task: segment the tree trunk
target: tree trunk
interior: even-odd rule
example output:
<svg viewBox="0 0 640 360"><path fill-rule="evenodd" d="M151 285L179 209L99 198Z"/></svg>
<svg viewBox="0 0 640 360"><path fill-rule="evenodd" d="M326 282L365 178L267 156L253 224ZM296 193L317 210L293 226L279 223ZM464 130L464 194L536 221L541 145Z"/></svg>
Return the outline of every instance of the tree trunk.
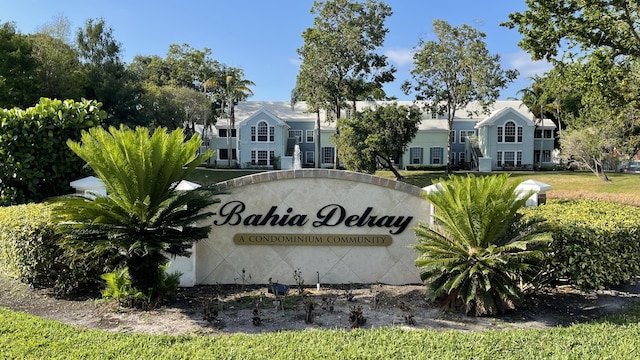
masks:
<svg viewBox="0 0 640 360"><path fill-rule="evenodd" d="M152 292L159 282L160 277L159 268L167 260L163 255L159 254L151 254L143 256L134 256L127 258L126 262L131 280L131 286L148 296L152 295Z"/></svg>
<svg viewBox="0 0 640 360"><path fill-rule="evenodd" d="M393 165L389 159L388 157L382 156L378 154L376 156L378 160L379 161L388 169L393 173L396 179L396 180L400 180L404 178L397 170Z"/></svg>

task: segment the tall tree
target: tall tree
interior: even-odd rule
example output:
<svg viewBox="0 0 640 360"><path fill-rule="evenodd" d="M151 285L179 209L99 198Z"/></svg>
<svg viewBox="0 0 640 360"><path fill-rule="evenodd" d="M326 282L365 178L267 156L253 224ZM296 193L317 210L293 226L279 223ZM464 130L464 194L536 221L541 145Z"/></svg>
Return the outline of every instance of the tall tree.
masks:
<svg viewBox="0 0 640 360"><path fill-rule="evenodd" d="M202 90L203 84L209 79L216 76L221 72L223 65L211 57L211 49L205 48L202 50L195 49L188 44L171 44L168 49L165 61L170 71L170 85L193 88L197 90Z"/></svg>
<svg viewBox="0 0 640 360"><path fill-rule="evenodd" d="M583 165L587 166L597 175L608 181L602 169L613 166L622 159L628 161L640 151L640 102L637 95L640 90L640 78L638 74L640 67L640 61L629 57L614 59L608 50L598 49L587 55L580 61L562 65L562 84L570 88L573 94L578 94L581 103L578 111L563 115L570 133L560 139L563 157L567 158L573 155L576 160L587 159L590 163L582 161ZM597 156L592 153L596 151L600 152Z"/></svg>
<svg viewBox="0 0 640 360"><path fill-rule="evenodd" d="M303 46L297 50L302 62L298 78L301 93L307 102L311 111L323 109L327 110L329 121L335 120L341 117L341 109L345 107L347 101L357 99L370 89L360 84L371 84L371 87L381 89L381 84L393 80L393 70L388 64L385 56L377 52L382 45L388 30L385 26L385 19L392 14L391 8L382 1L370 0L363 2L352 0L328 0L314 2L310 12L315 14L313 27L307 28L302 35L304 42ZM335 166L338 167L339 159L336 153Z"/></svg>
<svg viewBox="0 0 640 360"><path fill-rule="evenodd" d="M185 133L189 136L195 133L195 124L211 124L213 119L212 112L212 105L208 98L202 93L191 88L170 86L158 86L152 83L144 83L144 93L140 100L140 114L148 120L150 126L155 127L165 127L171 130L179 128L184 128Z"/></svg>
<svg viewBox="0 0 640 360"><path fill-rule="evenodd" d="M227 68L227 69L217 77L208 79L205 84L213 87L213 93L212 97L217 99L220 103L222 108L226 109L226 116L229 121L229 127L227 135L229 165L231 165L232 157L232 146L231 139L235 129L235 107L239 101L245 100L254 94L250 87L256 84L252 81L244 78L244 73L240 68Z"/></svg>
<svg viewBox="0 0 640 360"><path fill-rule="evenodd" d="M36 91L36 85L31 78L33 72L37 65L35 59L31 56L32 48L32 43L29 37L17 32L14 23L7 23L0 24L0 108L11 108L15 107L26 108L35 104L39 97Z"/></svg>
<svg viewBox="0 0 640 360"><path fill-rule="evenodd" d="M438 112L447 114L449 132L452 132L456 111L463 108L473 101L477 102L486 110L498 98L500 89L504 88L518 76L517 70L503 70L500 64L500 55L490 55L485 42L486 34L466 24L459 27L454 27L442 20L434 20L433 27L437 40L427 41L421 39L414 57L414 67L411 71L413 83L406 81L402 87L406 95L415 92L417 101L427 101L432 109ZM449 136L447 154L451 154L451 136ZM451 174L451 160L447 164L447 172Z"/></svg>
<svg viewBox="0 0 640 360"><path fill-rule="evenodd" d="M127 69L138 82L149 83L158 86L163 86L171 84L171 65L161 57L157 55L148 56L136 55L128 66Z"/></svg>
<svg viewBox="0 0 640 360"><path fill-rule="evenodd" d="M32 80L37 88L38 96L43 97L61 99L81 99L84 95L84 88L87 79L84 72L81 64L78 58L78 54L73 47L62 40L44 33L37 33L30 36L33 46L32 56L36 63L36 67L32 74Z"/></svg>
<svg viewBox="0 0 640 360"><path fill-rule="evenodd" d="M342 130L341 134L334 139L337 149L341 152L344 165L347 169L360 172L374 173L380 166L393 172L397 179L403 178L393 165L392 160L401 156L407 149L408 144L415 138L422 115L420 109L416 107L399 106L395 104L381 106L371 109L366 109L361 115L355 116L350 119L339 119L338 124Z"/></svg>
<svg viewBox="0 0 640 360"><path fill-rule="evenodd" d="M133 82L121 59L121 44L115 40L112 28L107 26L104 19L88 19L83 28L78 29L77 38L77 46L80 58L85 68L87 79L87 83L84 96L90 99L96 99L103 103L103 109L108 113L107 124L115 124L124 123L130 125L138 125L137 106L137 100L141 91L137 83Z"/></svg>
<svg viewBox="0 0 640 360"><path fill-rule="evenodd" d="M606 48L616 55L623 55L635 57L640 57L640 4L634 0L547 0L543 1L533 0L526 0L528 9L523 12L517 12L509 14L509 20L501 25L512 28L516 28L523 38L518 45L531 54L534 60L545 59L552 61L557 61L571 54L583 54L601 48Z"/></svg>

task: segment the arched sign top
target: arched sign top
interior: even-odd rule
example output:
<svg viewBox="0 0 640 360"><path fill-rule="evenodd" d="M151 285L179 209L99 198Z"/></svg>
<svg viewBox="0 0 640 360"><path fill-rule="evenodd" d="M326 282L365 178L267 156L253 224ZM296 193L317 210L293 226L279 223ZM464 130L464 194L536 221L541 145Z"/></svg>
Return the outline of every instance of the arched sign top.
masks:
<svg viewBox="0 0 640 360"><path fill-rule="evenodd" d="M391 179L373 175L342 170L324 169L303 169L299 170L283 170L258 173L237 178L232 179L218 184L222 189L231 189L266 182L271 182L281 180L286 180L306 178L320 178L350 181L374 185L407 193L419 197L423 197L424 191L422 188L409 184Z"/></svg>

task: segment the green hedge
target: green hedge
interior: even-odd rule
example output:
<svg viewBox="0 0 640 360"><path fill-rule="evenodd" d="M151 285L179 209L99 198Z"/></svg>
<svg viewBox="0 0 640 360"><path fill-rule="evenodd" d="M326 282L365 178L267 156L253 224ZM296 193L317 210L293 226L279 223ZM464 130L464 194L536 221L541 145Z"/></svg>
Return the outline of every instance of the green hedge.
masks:
<svg viewBox="0 0 640 360"><path fill-rule="evenodd" d="M97 259L90 260L76 257L73 258L58 245L59 236L55 231L55 226L51 219L51 205L43 204L29 204L6 207L0 207L0 271L5 274L36 287L43 287L52 288L55 292L68 294L73 292L97 290L100 283L100 275L110 269L103 260Z"/></svg>
<svg viewBox="0 0 640 360"><path fill-rule="evenodd" d="M38 104L25 110L19 109L0 109L0 205L13 205L40 202L44 199L73 192L68 182L88 175L84 162L67 147L66 143L68 139L76 140L80 138L81 130L100 125L106 114L101 108L101 103L94 100L86 100L78 101L41 98Z"/></svg>
<svg viewBox="0 0 640 360"><path fill-rule="evenodd" d="M551 280L564 281L581 289L598 289L609 288L632 280L640 275L640 208L610 202L591 200L550 200L543 206L524 209L525 217L532 216L543 218L551 228L553 236L548 267Z"/></svg>

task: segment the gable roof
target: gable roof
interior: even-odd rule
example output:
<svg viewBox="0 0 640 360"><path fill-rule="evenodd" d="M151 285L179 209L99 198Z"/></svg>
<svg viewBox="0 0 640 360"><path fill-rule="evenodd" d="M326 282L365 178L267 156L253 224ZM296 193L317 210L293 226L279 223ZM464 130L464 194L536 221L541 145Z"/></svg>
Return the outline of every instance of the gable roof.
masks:
<svg viewBox="0 0 640 360"><path fill-rule="evenodd" d="M506 107L500 109L493 112L486 118L476 124L475 128L478 128L486 126L491 126L495 124L495 122L505 117L510 115L519 118L523 121L529 126L535 126L532 120L525 116L520 112L516 111L513 107Z"/></svg>
<svg viewBox="0 0 640 360"><path fill-rule="evenodd" d="M240 127L263 114L274 121L277 124L284 127L289 127L289 125L284 121L280 118L268 111L263 107L260 107L259 109L252 114L246 118L242 120L242 122L238 124L238 127Z"/></svg>

